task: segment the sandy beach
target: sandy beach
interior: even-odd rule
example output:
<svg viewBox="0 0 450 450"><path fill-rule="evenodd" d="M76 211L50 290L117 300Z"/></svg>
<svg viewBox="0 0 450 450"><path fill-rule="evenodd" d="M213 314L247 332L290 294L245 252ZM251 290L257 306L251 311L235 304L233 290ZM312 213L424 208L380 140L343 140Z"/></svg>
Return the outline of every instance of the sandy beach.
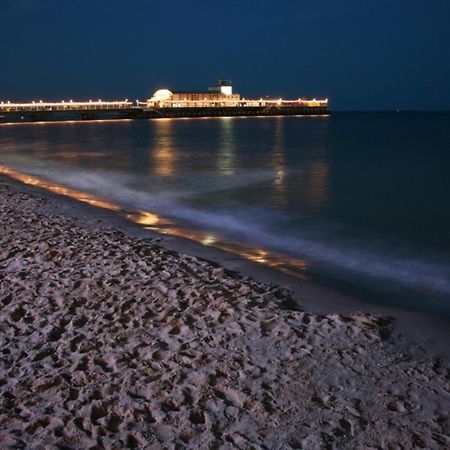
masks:
<svg viewBox="0 0 450 450"><path fill-rule="evenodd" d="M319 313L301 308L288 290L276 285L255 280L200 258L164 248L156 237L140 238L94 220L83 224L63 212L55 213L51 198L29 193L0 180L0 449L110 449L133 448L153 449L178 448L265 449L440 449L449 448L450 375L448 361L402 336L393 318L359 311Z"/></svg>

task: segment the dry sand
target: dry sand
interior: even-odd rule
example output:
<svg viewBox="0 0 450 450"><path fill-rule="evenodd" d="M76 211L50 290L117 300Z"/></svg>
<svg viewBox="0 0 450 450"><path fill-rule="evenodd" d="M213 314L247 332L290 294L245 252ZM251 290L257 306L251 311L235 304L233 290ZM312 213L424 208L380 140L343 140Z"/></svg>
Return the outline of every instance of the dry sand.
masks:
<svg viewBox="0 0 450 450"><path fill-rule="evenodd" d="M420 448L439 449L450 448L449 426L450 384L447 362L421 353L401 351L392 344L393 325L389 319L365 313L319 315L293 309L289 293L273 285L256 282L201 259L166 250L149 239L136 239L117 230L82 226L69 217L43 212L49 200L13 190L0 182L0 448L29 449L213 448L266 449L403 449Z"/></svg>

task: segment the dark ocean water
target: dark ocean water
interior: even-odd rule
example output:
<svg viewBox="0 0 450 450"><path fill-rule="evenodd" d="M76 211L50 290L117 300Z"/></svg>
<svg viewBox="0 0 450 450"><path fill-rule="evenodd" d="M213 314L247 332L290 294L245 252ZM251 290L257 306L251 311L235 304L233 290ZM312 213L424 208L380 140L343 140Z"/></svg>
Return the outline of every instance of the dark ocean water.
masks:
<svg viewBox="0 0 450 450"><path fill-rule="evenodd" d="M450 315L450 113L394 113L335 113L328 117L220 118L210 119L165 119L149 121L122 121L0 125L0 164L48 180L112 201L129 210L145 210L161 215L186 228L203 232L207 243L228 242L238 247L244 243L270 258L270 252L303 262L305 276L342 290L360 295L372 301Z"/></svg>

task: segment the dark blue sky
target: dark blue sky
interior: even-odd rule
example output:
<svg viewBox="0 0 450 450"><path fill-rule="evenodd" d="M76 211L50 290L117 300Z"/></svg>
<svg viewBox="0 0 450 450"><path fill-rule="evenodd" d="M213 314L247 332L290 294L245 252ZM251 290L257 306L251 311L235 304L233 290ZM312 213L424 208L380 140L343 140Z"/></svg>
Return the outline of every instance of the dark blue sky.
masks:
<svg viewBox="0 0 450 450"><path fill-rule="evenodd" d="M288 97L311 96L330 97L332 109L450 109L450 0L231 0L225 1L181 0L0 0L0 100L83 98L147 98L156 88L201 89L214 83L217 78L232 78L235 90L246 97L269 95Z"/></svg>

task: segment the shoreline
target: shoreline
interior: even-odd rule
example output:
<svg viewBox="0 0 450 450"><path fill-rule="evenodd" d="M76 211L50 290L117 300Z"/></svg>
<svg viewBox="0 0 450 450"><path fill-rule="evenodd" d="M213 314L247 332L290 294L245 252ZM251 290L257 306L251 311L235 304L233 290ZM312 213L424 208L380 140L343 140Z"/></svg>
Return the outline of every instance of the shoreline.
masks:
<svg viewBox="0 0 450 450"><path fill-rule="evenodd" d="M436 318L384 308L393 318L360 311L363 304L320 287L296 281L269 268L179 238L157 235L107 211L0 178L1 247L0 256L0 423L0 447L5 448L205 448L301 448L314 449L393 448L444 448L450 444L449 407L450 403L449 366L447 357L429 342L434 331L444 345L447 339Z"/></svg>
<svg viewBox="0 0 450 450"><path fill-rule="evenodd" d="M98 207L30 185L0 174L0 184L4 183L18 192L25 192L50 201L47 212L65 215L83 226L99 226L105 228L116 228L133 238L153 238L162 248L202 259L244 276L249 277L259 282L267 282L288 290L297 307L314 314L349 314L353 312L361 312L394 318L397 331L413 345L424 348L428 354L434 357L443 358L450 362L450 348L447 344L450 340L450 317L440 317L436 314L375 303L363 298L340 292L333 288L316 283L311 280L303 280L274 268L209 245L204 245L188 238L160 233L146 228L122 216L111 210Z"/></svg>

